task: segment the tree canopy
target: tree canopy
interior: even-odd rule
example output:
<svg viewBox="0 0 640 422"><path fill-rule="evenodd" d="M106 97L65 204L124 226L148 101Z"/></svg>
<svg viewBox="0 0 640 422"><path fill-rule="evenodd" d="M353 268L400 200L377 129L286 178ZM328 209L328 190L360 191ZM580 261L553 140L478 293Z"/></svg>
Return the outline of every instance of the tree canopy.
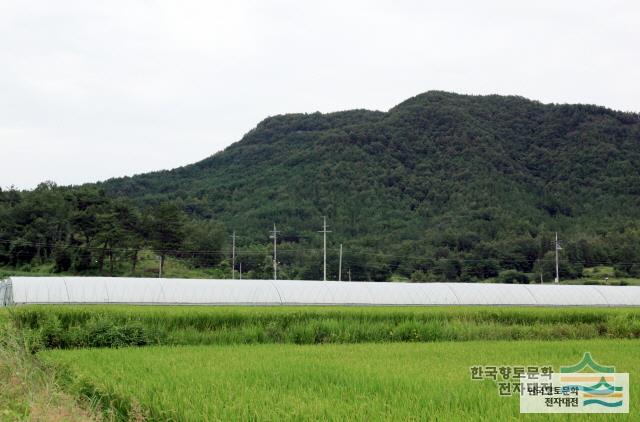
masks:
<svg viewBox="0 0 640 422"><path fill-rule="evenodd" d="M270 271L268 231L276 221L281 233L282 274L292 278L319 278L322 216L327 216L332 232L329 236L331 278L337 278L337 244L344 244L343 280L349 268L353 279L388 280L395 276L420 281L473 281L497 277L506 270L547 275L554 231L561 232L564 275L577 276L583 266L614 265L621 274L640 275L640 116L595 106L544 104L519 97L458 95L434 90L409 99L386 112L355 110L343 112L281 115L265 119L236 143L203 161L181 168L116 179L77 188L65 188L74 199L49 198L52 193L41 187L30 193L2 192L2 212L11 214L9 227L0 234L7 242L51 245L51 251L22 246L3 258L7 264L53 252L56 242L80 242L108 250L144 237L155 250L192 248L221 251L209 264L216 265L228 257L229 245L224 231L237 230L244 270L263 278ZM162 248L151 233L137 228L128 215L152 223L168 219L154 215L168 205L184 214L171 220L191 222L178 230L192 234L188 243L172 241L169 248ZM127 204L133 214L115 211L104 202ZM213 222L216 234L200 240L195 233L208 231L207 222ZM506 273L504 280L521 280L516 273ZM59 201L73 203L68 209L54 205ZM66 224L71 221L74 232L70 237Z"/></svg>

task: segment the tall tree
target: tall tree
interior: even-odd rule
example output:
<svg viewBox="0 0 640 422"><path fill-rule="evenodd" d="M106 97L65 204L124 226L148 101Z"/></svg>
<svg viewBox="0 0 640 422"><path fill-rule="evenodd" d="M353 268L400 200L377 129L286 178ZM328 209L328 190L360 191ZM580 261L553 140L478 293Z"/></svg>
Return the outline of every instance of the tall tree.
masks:
<svg viewBox="0 0 640 422"><path fill-rule="evenodd" d="M175 254L179 254L184 242L184 215L177 204L168 202L160 205L151 209L148 229L149 231L149 238L152 249L160 256L160 276L164 273L165 260L168 255Z"/></svg>
<svg viewBox="0 0 640 422"><path fill-rule="evenodd" d="M220 263L226 255L223 250L226 235L224 227L221 223L211 220L190 220L184 226L184 244L184 258L190 258L195 265L201 267L213 267Z"/></svg>

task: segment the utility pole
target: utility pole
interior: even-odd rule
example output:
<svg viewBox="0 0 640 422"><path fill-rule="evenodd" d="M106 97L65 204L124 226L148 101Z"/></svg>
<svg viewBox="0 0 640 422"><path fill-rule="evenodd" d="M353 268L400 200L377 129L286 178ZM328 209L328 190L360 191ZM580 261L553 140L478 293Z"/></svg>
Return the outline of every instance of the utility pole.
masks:
<svg viewBox="0 0 640 422"><path fill-rule="evenodd" d="M270 234L270 238L273 238L273 264L274 276L274 280L277 280L277 233L279 233L279 231L277 231L275 222L274 221L274 226L272 231L270 231L271 235Z"/></svg>
<svg viewBox="0 0 640 422"><path fill-rule="evenodd" d="M338 281L341 281L342 267L342 251L343 253L342 243L340 244L339 261L339 274Z"/></svg>
<svg viewBox="0 0 640 422"><path fill-rule="evenodd" d="M232 236L232 279L235 279L235 246L236 234L234 229Z"/></svg>
<svg viewBox="0 0 640 422"><path fill-rule="evenodd" d="M242 264L240 261L239 266L239 272L240 280L242 280Z"/></svg>
<svg viewBox="0 0 640 422"><path fill-rule="evenodd" d="M323 240L324 238L323 247L324 256L323 267L323 281L327 281L326 274L326 268L327 270L326 261L326 234L331 232L327 230L326 217L327 216L323 217L323 230L322 230L318 232L323 233Z"/></svg>
<svg viewBox="0 0 640 422"><path fill-rule="evenodd" d="M162 278L162 257L160 257L159 268L159 278Z"/></svg>
<svg viewBox="0 0 640 422"><path fill-rule="evenodd" d="M559 283L559 253L558 251L562 249L558 241L558 234L556 231L555 236L555 260L556 274L555 283Z"/></svg>
<svg viewBox="0 0 640 422"><path fill-rule="evenodd" d="M351 270L349 267L348 272L348 277L350 283L351 281Z"/></svg>

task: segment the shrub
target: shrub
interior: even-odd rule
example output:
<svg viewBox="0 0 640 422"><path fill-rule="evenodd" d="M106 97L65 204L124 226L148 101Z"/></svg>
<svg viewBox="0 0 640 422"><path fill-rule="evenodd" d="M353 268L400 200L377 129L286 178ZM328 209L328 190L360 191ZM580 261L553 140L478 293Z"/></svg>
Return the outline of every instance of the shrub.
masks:
<svg viewBox="0 0 640 422"><path fill-rule="evenodd" d="M72 258L68 248L61 244L56 244L53 252L55 265L55 272L64 272L68 271L71 267L72 262Z"/></svg>
<svg viewBox="0 0 640 422"><path fill-rule="evenodd" d="M524 273L520 272L516 270L507 270L500 273L498 279L499 283L518 284L528 284L530 281L528 276Z"/></svg>
<svg viewBox="0 0 640 422"><path fill-rule="evenodd" d="M59 319L56 315L50 315L42 324L39 334L41 344L46 348L61 348L67 345L64 336L65 336L65 332Z"/></svg>
<svg viewBox="0 0 640 422"><path fill-rule="evenodd" d="M628 281L624 280L619 280L621 281L618 281L610 284L617 286L628 286L630 283Z"/></svg>
<svg viewBox="0 0 640 422"><path fill-rule="evenodd" d="M165 337L159 330L148 328L138 321L127 321L122 323L105 317L89 319L85 323L66 327L57 315L50 315L41 320L39 330L26 330L29 336L30 349L34 352L42 348L53 349L59 348L108 347L143 346L149 344L162 342Z"/></svg>

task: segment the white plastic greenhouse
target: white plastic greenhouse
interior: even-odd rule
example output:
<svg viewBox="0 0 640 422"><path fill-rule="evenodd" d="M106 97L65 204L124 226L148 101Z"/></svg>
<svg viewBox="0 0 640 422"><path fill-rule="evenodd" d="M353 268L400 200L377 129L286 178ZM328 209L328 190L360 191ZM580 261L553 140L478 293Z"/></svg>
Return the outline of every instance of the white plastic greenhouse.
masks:
<svg viewBox="0 0 640 422"><path fill-rule="evenodd" d="M121 304L240 305L514 305L541 306L640 306L640 286L536 285L469 283L417 283L305 281L279 280L205 280L183 279L85 277L14 277L0 283L0 305L42 304Z"/></svg>

